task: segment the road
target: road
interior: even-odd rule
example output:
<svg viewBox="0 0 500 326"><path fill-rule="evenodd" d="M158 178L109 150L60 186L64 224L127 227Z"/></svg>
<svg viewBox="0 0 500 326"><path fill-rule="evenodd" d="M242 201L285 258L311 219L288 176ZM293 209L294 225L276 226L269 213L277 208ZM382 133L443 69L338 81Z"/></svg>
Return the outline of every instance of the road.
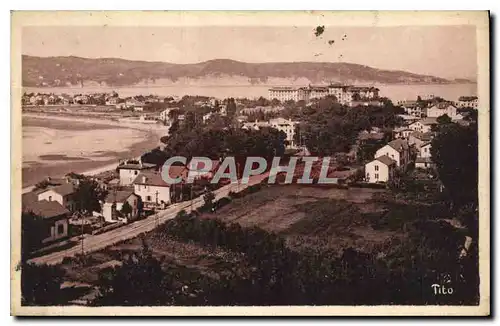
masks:
<svg viewBox="0 0 500 326"><path fill-rule="evenodd" d="M182 210L189 212L196 209L204 204L203 195L190 201L173 204L166 209L148 217L145 219L136 221L113 230L96 235L87 235L83 241L83 247L84 253L87 253L99 250L127 239L133 238L139 236L142 232L147 232L152 230L161 224L173 218ZM61 263L64 257L71 257L82 252L81 242L73 247L34 258L28 261L33 263L53 265ZM269 172L259 175L250 177L248 184L229 184L214 191L215 201L228 196L230 192L239 192L252 185L260 183L268 176Z"/></svg>

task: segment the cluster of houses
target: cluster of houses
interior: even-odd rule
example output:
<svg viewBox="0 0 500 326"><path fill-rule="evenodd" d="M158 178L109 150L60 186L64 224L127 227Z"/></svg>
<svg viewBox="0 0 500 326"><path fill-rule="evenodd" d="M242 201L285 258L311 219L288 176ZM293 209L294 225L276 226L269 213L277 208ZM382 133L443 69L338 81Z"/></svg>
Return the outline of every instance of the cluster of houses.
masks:
<svg viewBox="0 0 500 326"><path fill-rule="evenodd" d="M58 95L54 94L43 94L39 93L29 94L24 94L21 99L22 105L29 106L52 105L100 105L113 106L119 109L132 109L135 111L143 111L146 106L155 103L165 103L170 102L174 99L171 97L162 97L155 95L140 96L121 98L115 91L110 93L78 94L74 95L62 94Z"/></svg>
<svg viewBox="0 0 500 326"><path fill-rule="evenodd" d="M370 183L387 182L392 179L396 168L400 168L403 172L412 161L415 168L427 170L435 168L435 166L432 160L431 149L431 142L436 133L434 127L438 125L437 117L427 117L416 121L412 122L405 126L393 129L393 140L384 145L379 149L376 152L373 160L365 165L365 181ZM460 121L455 122L460 123Z"/></svg>
<svg viewBox="0 0 500 326"><path fill-rule="evenodd" d="M100 202L101 208L101 213L95 212L88 219L97 222L101 226L120 222L125 224L138 219L143 212L148 210L163 209L171 203L182 199L182 191L175 191L174 187L182 187L182 184L170 184L165 181L160 172L156 170L156 165L145 163L139 160L126 160L119 163L117 167L118 174L117 178L104 180L94 178L102 189L107 190L107 196ZM63 178L47 178L47 184L44 188L25 193L22 198L22 209L23 213L31 212L42 218L44 226L40 231L45 233L42 244L48 244L70 237L70 225L80 226L83 222L77 210L76 194L80 181L68 175ZM181 178L186 181L191 169L195 180L202 178L212 178L221 161L213 160L211 170L205 171L197 166L193 167L190 161L188 165L171 166L168 172L171 178ZM126 205L128 209L124 209Z"/></svg>
<svg viewBox="0 0 500 326"><path fill-rule="evenodd" d="M338 102L344 105L350 106L367 105L382 105L379 101L379 89L372 86L358 86L338 84L331 84L327 86L314 86L310 85L306 87L292 87L288 86L284 87L273 87L268 90L268 96L270 100L276 99L282 102L293 100L294 102L301 101L309 102L314 99L318 99L328 96L335 96Z"/></svg>
<svg viewBox="0 0 500 326"><path fill-rule="evenodd" d="M398 103L405 111L406 115L417 118L429 117L436 118L446 113L452 120L460 120L464 117L456 111L459 108L470 108L477 109L478 103L478 98L475 96L460 96L457 102L445 101L421 100L419 101L402 101Z"/></svg>

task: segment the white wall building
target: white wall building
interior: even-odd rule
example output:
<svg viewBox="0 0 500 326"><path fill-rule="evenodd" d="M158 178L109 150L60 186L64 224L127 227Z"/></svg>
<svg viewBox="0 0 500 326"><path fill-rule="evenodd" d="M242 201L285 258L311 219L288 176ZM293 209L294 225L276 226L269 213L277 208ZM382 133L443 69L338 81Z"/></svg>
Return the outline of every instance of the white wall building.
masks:
<svg viewBox="0 0 500 326"><path fill-rule="evenodd" d="M133 190L129 190L125 191L114 191L109 193L104 202L102 208L102 214L106 222L113 223L121 221L122 222L128 223L138 218L139 214L138 207L140 199L138 195L134 194ZM121 211L126 201L131 206L131 213L125 215Z"/></svg>
<svg viewBox="0 0 500 326"><path fill-rule="evenodd" d="M129 161L121 164L116 168L119 170L120 181L120 185L124 186L129 185L135 180L141 171L146 170L151 170L155 168L154 164L143 163L139 161L138 163Z"/></svg>
<svg viewBox="0 0 500 326"><path fill-rule="evenodd" d="M269 124L274 128L279 130L285 133L286 135L286 139L288 143L288 147L293 148L297 147L296 146L294 138L295 136L295 129L298 122L294 121L290 119L285 119L280 117L280 118L271 119L269 120Z"/></svg>
<svg viewBox="0 0 500 326"><path fill-rule="evenodd" d="M432 126L438 124L436 118L425 118L411 124L408 126L411 130L420 132L425 133L431 132L432 130Z"/></svg>
<svg viewBox="0 0 500 326"><path fill-rule="evenodd" d="M427 117L432 118L437 118L446 114L447 115L453 120L459 120L463 118L463 116L457 113L457 108L453 105L449 103L443 102L436 104L429 108L427 108Z"/></svg>
<svg viewBox="0 0 500 326"><path fill-rule="evenodd" d="M460 108L466 108L468 107L476 109L478 108L478 97L476 96L461 96L456 103L456 105Z"/></svg>
<svg viewBox="0 0 500 326"><path fill-rule="evenodd" d="M419 151L418 156L415 161L415 167L417 168L428 169L434 167L434 163L432 162L431 147L431 142L428 142L421 145Z"/></svg>
<svg viewBox="0 0 500 326"><path fill-rule="evenodd" d="M51 188L49 188L42 192L38 194L38 201L46 200L50 202L51 201L55 201L70 211L76 210L75 203L73 197L75 190L75 186L71 183L67 183Z"/></svg>
<svg viewBox="0 0 500 326"><path fill-rule="evenodd" d="M395 161L397 167L405 167L409 163L410 159L409 146L407 141L402 139L397 139L390 142L386 145L381 148L376 152L375 157L377 158L385 155Z"/></svg>
<svg viewBox="0 0 500 326"><path fill-rule="evenodd" d="M393 177L396 166L396 162L389 157L385 155L378 157L365 165L365 181L369 183L386 182L390 181Z"/></svg>
<svg viewBox="0 0 500 326"><path fill-rule="evenodd" d="M163 179L160 173L152 171L142 171L136 178L133 182L134 188L134 193L140 196L145 206L151 206L166 205L171 203L171 185L167 184Z"/></svg>

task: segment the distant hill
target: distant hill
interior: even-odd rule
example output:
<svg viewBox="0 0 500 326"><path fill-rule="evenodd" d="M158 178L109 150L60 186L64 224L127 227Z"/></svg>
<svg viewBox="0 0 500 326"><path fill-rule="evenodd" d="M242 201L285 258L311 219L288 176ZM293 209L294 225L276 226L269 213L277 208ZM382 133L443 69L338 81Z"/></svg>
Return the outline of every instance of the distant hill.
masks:
<svg viewBox="0 0 500 326"><path fill-rule="evenodd" d="M113 58L90 59L72 56L68 57L39 57L22 55L22 73L24 86L57 86L98 84L112 86L130 86L140 84L204 84L247 85L264 84L268 85L279 84L290 84L325 83L336 81L355 83L408 84L443 84L455 82L440 77L421 75L403 71L378 69L363 65L348 63L330 62L248 63L225 59L216 59L194 64L177 64L162 62L135 61Z"/></svg>

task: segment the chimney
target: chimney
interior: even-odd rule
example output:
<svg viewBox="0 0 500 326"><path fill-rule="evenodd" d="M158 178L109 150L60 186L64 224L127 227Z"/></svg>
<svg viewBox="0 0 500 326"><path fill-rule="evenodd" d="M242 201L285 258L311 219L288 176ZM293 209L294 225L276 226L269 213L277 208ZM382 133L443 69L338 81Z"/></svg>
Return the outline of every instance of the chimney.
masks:
<svg viewBox="0 0 500 326"><path fill-rule="evenodd" d="M142 183L146 183L147 179L147 177L146 176L142 176Z"/></svg>

